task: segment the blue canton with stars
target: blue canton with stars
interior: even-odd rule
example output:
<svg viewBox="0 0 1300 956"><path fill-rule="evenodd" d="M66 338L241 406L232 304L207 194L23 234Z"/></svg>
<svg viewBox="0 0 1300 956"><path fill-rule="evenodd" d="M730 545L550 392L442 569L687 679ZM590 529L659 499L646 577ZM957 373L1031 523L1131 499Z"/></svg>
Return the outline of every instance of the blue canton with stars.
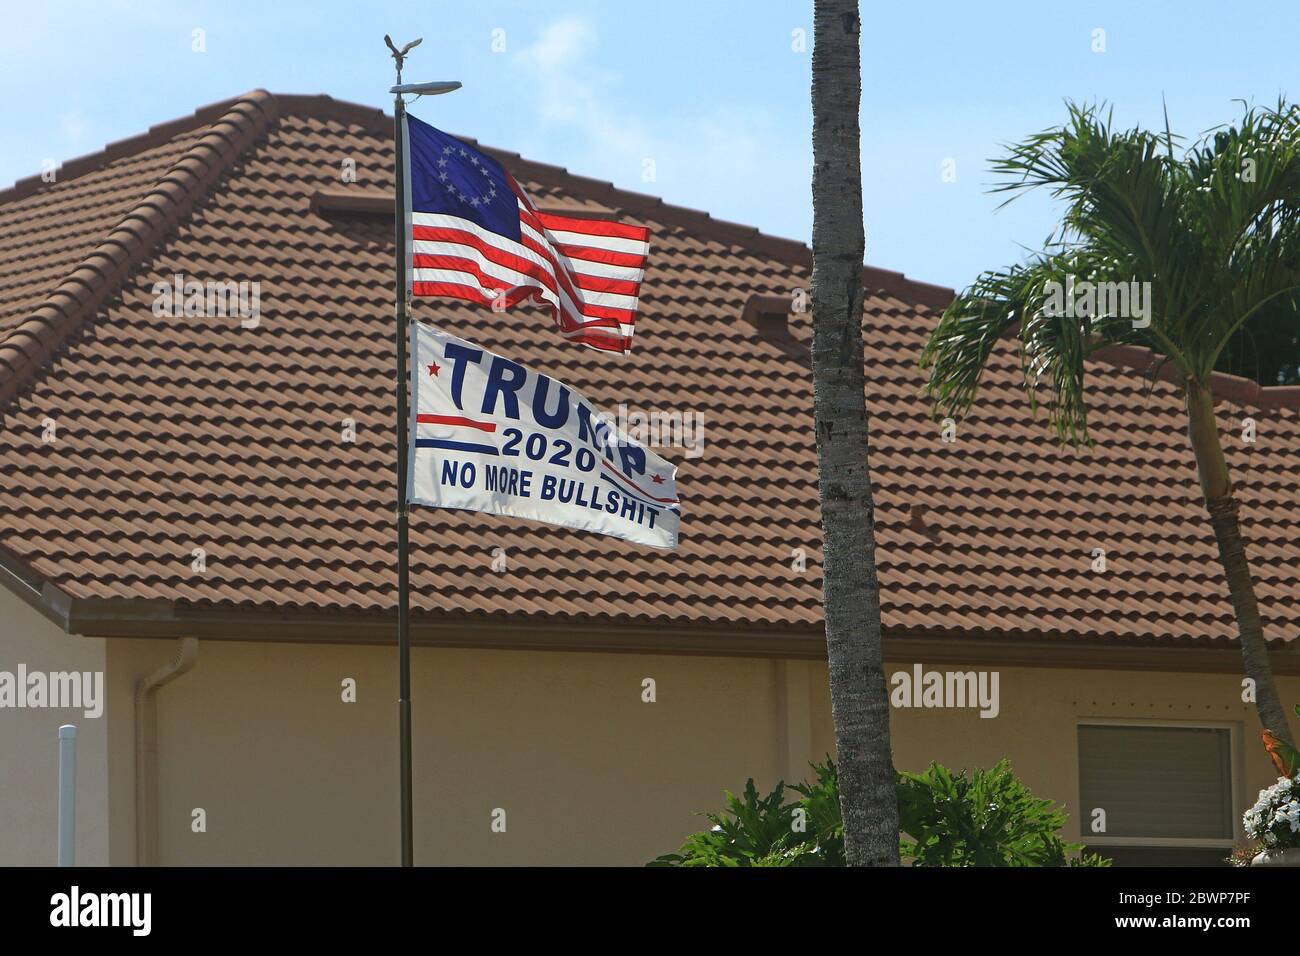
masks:
<svg viewBox="0 0 1300 956"><path fill-rule="evenodd" d="M494 233L519 241L521 235L518 203L501 163L469 145L407 114L410 166L411 202L413 211L457 216L471 221Z"/></svg>

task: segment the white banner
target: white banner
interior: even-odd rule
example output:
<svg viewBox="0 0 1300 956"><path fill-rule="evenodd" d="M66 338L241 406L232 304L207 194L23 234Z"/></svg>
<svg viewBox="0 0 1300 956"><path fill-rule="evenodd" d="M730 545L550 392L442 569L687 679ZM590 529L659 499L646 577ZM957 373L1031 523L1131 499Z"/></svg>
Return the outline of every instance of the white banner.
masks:
<svg viewBox="0 0 1300 956"><path fill-rule="evenodd" d="M494 513L596 532L659 548L675 549L681 520L675 485L676 467L623 433L581 394L558 381L422 323L412 323L413 392L408 496L410 503Z"/></svg>

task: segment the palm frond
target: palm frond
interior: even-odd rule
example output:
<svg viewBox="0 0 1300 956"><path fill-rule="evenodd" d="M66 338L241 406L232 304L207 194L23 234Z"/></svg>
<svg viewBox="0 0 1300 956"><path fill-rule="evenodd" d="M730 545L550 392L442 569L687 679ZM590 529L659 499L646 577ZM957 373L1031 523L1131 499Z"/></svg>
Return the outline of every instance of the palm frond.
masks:
<svg viewBox="0 0 1300 956"><path fill-rule="evenodd" d="M1300 313L1279 311L1279 303L1300 304L1300 111L1280 101L1276 109L1247 108L1237 124L1208 132L1180 154L1166 115L1163 133L1115 128L1113 115L1099 107L1067 103L1067 122L1012 145L993 167L1000 179L992 191L1009 194L1008 202L1027 191L1042 188L1065 205L1060 225L1044 247L1021 264L982 274L945 312L922 355L922 365L929 372L926 390L937 414L964 415L974 402L982 373L999 338L1018 329L1024 387L1035 410L1040 386L1051 385L1050 420L1062 442L1087 442L1086 356L1097 347L1110 342L1149 346L1177 368L1181 376L1204 384L1224 349L1265 311L1274 326ZM1137 301L1117 295L1126 288L1142 292L1143 316L1106 307L1054 310L1052 290L1070 284L1111 288L1109 303Z"/></svg>
<svg viewBox="0 0 1300 956"><path fill-rule="evenodd" d="M1104 263L1090 263L1078 249L1063 254L1037 256L1029 264L981 275L977 282L957 296L941 318L922 355L921 366L929 371L926 389L938 416L963 417L974 404L982 374L995 347L1002 338L1018 331L1022 380L1032 411L1039 409L1039 387L1049 386L1053 397L1046 405L1050 422L1062 441L1073 444L1087 443L1087 412L1084 383L1086 357L1097 348L1114 342L1146 342L1142 330L1134 328L1131 318L1098 308L1096 299L1081 312L1069 300L1076 275L1083 273L1109 278Z"/></svg>

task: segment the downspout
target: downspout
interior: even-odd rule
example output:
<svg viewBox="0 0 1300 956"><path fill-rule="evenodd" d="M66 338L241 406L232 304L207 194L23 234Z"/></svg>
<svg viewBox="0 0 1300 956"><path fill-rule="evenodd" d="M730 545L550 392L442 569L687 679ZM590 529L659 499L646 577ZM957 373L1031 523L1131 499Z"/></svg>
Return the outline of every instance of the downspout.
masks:
<svg viewBox="0 0 1300 956"><path fill-rule="evenodd" d="M158 794L156 690L190 670L197 661L199 643L196 637L179 638L175 658L136 683L135 692L135 757L136 773L135 806L136 866L156 866L158 847Z"/></svg>

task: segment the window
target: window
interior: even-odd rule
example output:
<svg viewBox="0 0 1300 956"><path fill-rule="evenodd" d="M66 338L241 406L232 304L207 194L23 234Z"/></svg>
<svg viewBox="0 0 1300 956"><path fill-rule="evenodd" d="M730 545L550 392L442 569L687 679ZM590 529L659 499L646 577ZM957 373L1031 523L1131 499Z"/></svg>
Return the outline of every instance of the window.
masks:
<svg viewBox="0 0 1300 956"><path fill-rule="evenodd" d="M1111 858L1116 866L1198 866L1222 864L1233 846L1234 818L1232 730L1227 726L1091 724L1079 725L1080 827L1089 849ZM1105 811L1105 833L1091 832L1096 809Z"/></svg>

